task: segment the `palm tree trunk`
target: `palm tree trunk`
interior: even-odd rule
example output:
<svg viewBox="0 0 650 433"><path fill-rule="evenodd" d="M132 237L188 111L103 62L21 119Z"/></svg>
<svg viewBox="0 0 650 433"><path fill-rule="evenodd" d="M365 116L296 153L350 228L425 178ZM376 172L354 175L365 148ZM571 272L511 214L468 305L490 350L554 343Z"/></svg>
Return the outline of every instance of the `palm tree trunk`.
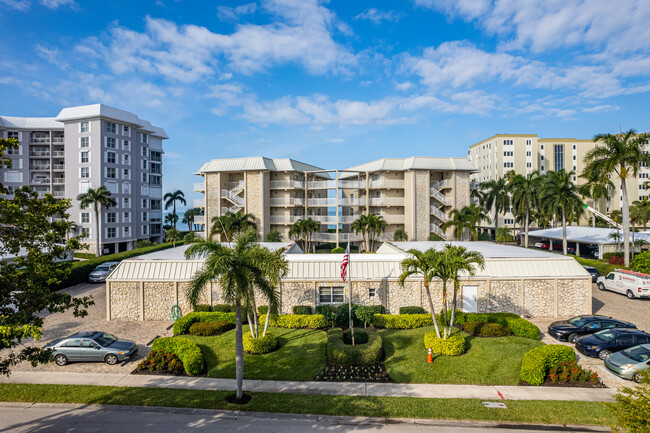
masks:
<svg viewBox="0 0 650 433"><path fill-rule="evenodd" d="M496 233L498 229L498 209L495 204L495 218L494 220L495 224L495 228L494 237L496 241Z"/></svg>
<svg viewBox="0 0 650 433"><path fill-rule="evenodd" d="M596 226L596 216L593 212L592 214L592 227L595 228ZM593 200L593 205L594 209L596 209L597 203L597 201L595 197Z"/></svg>
<svg viewBox="0 0 650 433"><path fill-rule="evenodd" d="M243 337L242 323L240 299L236 299L235 302L236 324L235 341L236 369L236 398L241 400L242 396L244 369Z"/></svg>
<svg viewBox="0 0 650 433"><path fill-rule="evenodd" d="M100 218L99 211L97 207L97 203L95 203L94 206L95 216L97 225L96 242L96 257L99 257L101 254L100 240L101 238L101 224Z"/></svg>
<svg viewBox="0 0 650 433"><path fill-rule="evenodd" d="M442 292L443 304L442 319L444 328L443 333L445 339L447 335L447 331L446 327L448 323L447 318L447 292L446 287L447 281L443 279L443 294Z"/></svg>
<svg viewBox="0 0 650 433"><path fill-rule="evenodd" d="M623 228L624 256L624 266L629 268L630 258L630 244L629 246L630 226L629 203L627 194L626 179L622 177L621 182L621 191L623 196L622 217Z"/></svg>
<svg viewBox="0 0 650 433"><path fill-rule="evenodd" d="M632 244L631 257L632 261L634 259L635 249L635 232L636 228L635 226L635 222L632 222Z"/></svg>
<svg viewBox="0 0 650 433"><path fill-rule="evenodd" d="M525 218L526 218L525 223L525 239L524 244L525 242L525 248L528 248L529 245L528 244L529 239L528 235L529 229L529 208L527 205L526 209Z"/></svg>
<svg viewBox="0 0 650 433"><path fill-rule="evenodd" d="M174 224L174 229L176 229L176 224L177 220L176 215L176 200L174 200L173 202L173 206Z"/></svg>
<svg viewBox="0 0 650 433"><path fill-rule="evenodd" d="M253 321L252 319L249 311L247 311L247 319L249 326L249 330L251 334L252 338L256 338L254 330Z"/></svg>
<svg viewBox="0 0 650 433"><path fill-rule="evenodd" d="M270 319L271 311L271 304L269 303L265 320L265 323L263 331L263 337L265 336L267 331Z"/></svg>
<svg viewBox="0 0 650 433"><path fill-rule="evenodd" d="M452 303L452 309L451 318L449 326L449 335L451 335L451 331L453 330L453 326L455 318L455 313L457 300L458 282L454 280L454 291Z"/></svg>
<svg viewBox="0 0 650 433"><path fill-rule="evenodd" d="M440 334L433 304L429 288L429 283L425 281L424 284L427 296L429 307L431 311L433 321L437 337L440 339Z"/></svg>
<svg viewBox="0 0 650 433"><path fill-rule="evenodd" d="M565 256L568 254L567 248L568 250L567 246L566 225L566 213L564 209L562 209L562 218L563 238L563 252Z"/></svg>

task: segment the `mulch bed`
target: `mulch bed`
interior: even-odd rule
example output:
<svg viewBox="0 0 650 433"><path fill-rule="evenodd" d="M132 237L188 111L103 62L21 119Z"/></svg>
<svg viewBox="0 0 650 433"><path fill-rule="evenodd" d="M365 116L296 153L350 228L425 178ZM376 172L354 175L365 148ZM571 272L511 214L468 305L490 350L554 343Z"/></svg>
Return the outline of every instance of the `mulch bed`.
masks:
<svg viewBox="0 0 650 433"><path fill-rule="evenodd" d="M555 387L560 387L583 388L608 388L605 384L601 382L595 383L590 381L581 383L559 382L553 382L547 377L544 383L538 386ZM534 386L522 380L520 380L518 384L520 386Z"/></svg>
<svg viewBox="0 0 650 433"><path fill-rule="evenodd" d="M387 372L383 363L364 366L335 366L329 365L315 377L314 381L335 382L363 382L386 383L394 382Z"/></svg>
<svg viewBox="0 0 650 433"><path fill-rule="evenodd" d="M171 372L165 369L161 371L153 370L155 371L149 371L148 369L140 370L136 368L129 374L140 375L145 375L168 376L173 376L196 377L208 377L206 372L200 374L194 375L189 375L183 370L180 372Z"/></svg>

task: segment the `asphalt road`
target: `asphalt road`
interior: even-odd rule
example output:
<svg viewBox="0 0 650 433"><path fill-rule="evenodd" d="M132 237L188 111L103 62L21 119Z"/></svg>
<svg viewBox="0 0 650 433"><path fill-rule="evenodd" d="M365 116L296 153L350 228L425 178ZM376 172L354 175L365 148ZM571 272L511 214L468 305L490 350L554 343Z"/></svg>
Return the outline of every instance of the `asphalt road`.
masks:
<svg viewBox="0 0 650 433"><path fill-rule="evenodd" d="M374 432L405 433L426 432L475 433L483 431L508 433L550 431L600 432L609 430L596 427L553 428L552 426L518 426L514 425L500 426L494 423L480 423L437 421L418 421L392 422L380 419L289 415L183 409L159 408L112 407L85 405L12 405L2 404L0 408L0 432L100 432L104 433L115 432L150 432L163 433L216 431L231 432L239 431L262 433L295 433L309 431L334 433L341 432Z"/></svg>

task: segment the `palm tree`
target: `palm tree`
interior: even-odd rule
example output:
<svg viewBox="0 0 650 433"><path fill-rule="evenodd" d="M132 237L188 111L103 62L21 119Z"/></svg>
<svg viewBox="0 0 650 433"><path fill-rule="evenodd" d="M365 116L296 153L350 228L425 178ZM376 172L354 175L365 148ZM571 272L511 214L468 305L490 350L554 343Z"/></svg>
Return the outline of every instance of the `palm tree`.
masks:
<svg viewBox="0 0 650 433"><path fill-rule="evenodd" d="M455 240L463 240L463 232L467 225L467 215L463 208L459 209L452 209L449 213L449 219L441 226L443 230L445 230L450 227L454 227L453 233Z"/></svg>
<svg viewBox="0 0 650 433"><path fill-rule="evenodd" d="M486 209L494 209L495 215L494 221L495 225L495 234L498 227L498 216L500 212L503 212L510 207L510 198L508 194L508 183L505 177L495 180L491 180L480 184L480 189L483 190L485 203L484 205Z"/></svg>
<svg viewBox="0 0 650 433"><path fill-rule="evenodd" d="M202 209L198 208L190 208L192 209L187 209L184 214L184 216L181 223L188 224L189 231L194 231L194 221L196 216L201 215Z"/></svg>
<svg viewBox="0 0 650 433"><path fill-rule="evenodd" d="M650 164L650 154L644 153L643 148L649 137L645 134L637 134L633 128L624 133L616 134L599 134L594 137L594 141L600 145L588 152L585 158L585 166L584 170L585 176L590 179L597 178L599 172L601 176L614 174L620 181L622 197L622 217L624 252L624 266L629 267L629 232L630 226L629 201L627 187L627 179L632 176L636 177L641 165Z"/></svg>
<svg viewBox="0 0 650 433"><path fill-rule="evenodd" d="M496 243L505 242L512 242L513 240L512 231L510 228L504 227L500 227L497 231L495 238Z"/></svg>
<svg viewBox="0 0 650 433"><path fill-rule="evenodd" d="M432 248L424 252L414 249L409 250L410 257L403 260L401 264L402 273L399 278L400 284L404 287L405 280L412 275L421 275L423 279L423 284L426 292L428 304L430 309L437 337L441 338L436 317L429 286L432 280L436 277L436 273L439 272L439 265L441 258L441 253Z"/></svg>
<svg viewBox="0 0 650 433"><path fill-rule="evenodd" d="M320 231L320 222L314 220L310 218L306 218L308 219L302 220L301 230L304 234L306 241L308 250L311 247L312 252L315 252L315 243L312 242L312 238L314 233Z"/></svg>
<svg viewBox="0 0 650 433"><path fill-rule="evenodd" d="M282 236L277 230L273 229L269 231L265 237L265 242L281 242L282 240Z"/></svg>
<svg viewBox="0 0 650 433"><path fill-rule="evenodd" d="M257 226L255 220L255 216L252 214L239 211L238 213L228 212L220 217L217 216L212 219L212 225L210 235L211 236L216 234L220 236L220 240L223 241L230 242L233 238L235 234L246 231L250 228L257 230Z"/></svg>
<svg viewBox="0 0 650 433"><path fill-rule="evenodd" d="M650 219L650 200L646 197L644 197L643 200L637 200L632 203L632 205L640 209L641 209L641 216L640 221L643 225L643 230L646 231L647 229L647 223Z"/></svg>
<svg viewBox="0 0 650 433"><path fill-rule="evenodd" d="M294 239L294 241L298 242L303 250L306 251L306 241L304 238L304 232L302 228L302 220L298 220L292 224L289 230L289 237Z"/></svg>
<svg viewBox="0 0 650 433"><path fill-rule="evenodd" d="M632 259L634 258L635 250L634 252L635 238L636 228L636 224L642 222L645 216L645 210L641 207L633 205L637 202L636 200L630 208L630 221L632 225L632 237L631 241L633 246L631 253Z"/></svg>
<svg viewBox="0 0 650 433"><path fill-rule="evenodd" d="M609 190L614 188L613 182L607 177L601 174L597 177L592 179L588 179L587 183L583 184L579 189L581 195L587 198L591 198L593 202L592 208L597 209L597 204L599 199L603 199L609 197ZM592 214L592 227L596 227L596 214ZM584 178L584 175L580 176Z"/></svg>
<svg viewBox="0 0 650 433"><path fill-rule="evenodd" d="M442 262L447 271L447 274L454 283L454 291L453 295L451 319L449 326L449 336L453 327L457 302L457 294L459 290L460 274L461 272L469 278L476 276L476 267L483 269L485 265L484 257L479 253L474 251L470 251L461 246L453 246L450 244L446 244L442 253Z"/></svg>
<svg viewBox="0 0 650 433"><path fill-rule="evenodd" d="M173 207L173 211L172 214L176 216L176 203L177 201L183 205L186 205L186 201L184 197L184 193L180 190L176 190L178 191L170 192L166 193L163 198L165 201L165 210L170 209L168 208ZM177 219L173 224L175 230L176 228L176 223Z"/></svg>
<svg viewBox="0 0 650 433"><path fill-rule="evenodd" d="M178 215L171 213L173 214L167 214L164 219L164 222L167 223L173 228L178 220Z"/></svg>
<svg viewBox="0 0 650 433"><path fill-rule="evenodd" d="M366 246L366 250L370 250L369 242L367 238L369 224L368 223L368 215L362 213L351 225L351 229L357 234L361 233L363 237Z"/></svg>
<svg viewBox="0 0 650 433"><path fill-rule="evenodd" d="M186 252L187 259L205 258L204 267L194 277L187 289L186 296L192 306L197 304L200 294L209 282L217 280L221 289L223 299L228 303L235 306L235 315L236 323L235 340L237 399L242 399L242 390L244 366L242 312L250 312L255 304L256 291L269 300L269 305L278 305L277 284L288 267L280 254L273 253L257 244L257 232L250 227L245 232L236 234L231 248L209 239L200 241L190 246Z"/></svg>
<svg viewBox="0 0 650 433"><path fill-rule="evenodd" d="M538 206L538 192L541 179L538 172L536 171L525 176L517 174L510 178L508 185L511 195L512 206L516 213L522 216L524 225L524 246L528 249L528 240L529 224L531 217L531 208Z"/></svg>
<svg viewBox="0 0 650 433"><path fill-rule="evenodd" d="M79 205L81 209L86 209L92 205L94 210L95 220L97 225L96 234L96 255L98 258L101 254L100 242L101 224L99 213L99 208L103 207L107 209L117 205L116 200L111 197L111 193L105 186L101 186L96 189L89 188L87 192L78 195L76 199L80 202Z"/></svg>
<svg viewBox="0 0 650 433"><path fill-rule="evenodd" d="M483 207L471 202L469 206L464 206L462 209L463 216L466 221L466 226L469 230L472 240L477 241L478 239L478 227L482 221L485 221L489 224L491 220L486 211Z"/></svg>
<svg viewBox="0 0 650 433"><path fill-rule="evenodd" d="M387 224L383 217L381 215L369 214L368 217L368 236L370 244L370 251L374 251L374 245L375 239L379 239L379 238L386 228Z"/></svg>
<svg viewBox="0 0 650 433"><path fill-rule="evenodd" d="M173 243L173 247L175 247L176 242L180 240L181 238L181 233L177 230L173 228L165 231L165 238L166 242L171 242Z"/></svg>
<svg viewBox="0 0 650 433"><path fill-rule="evenodd" d="M557 215L561 215L563 232L563 253L567 256L567 244L566 229L568 217L579 213L582 208L582 201L579 195L577 186L572 180L575 173L562 170L549 172L544 178L540 186L540 203L542 207Z"/></svg>
<svg viewBox="0 0 650 433"><path fill-rule="evenodd" d="M408 241L408 235L406 232L403 228L399 228L394 232L393 239L393 240L397 242L401 242Z"/></svg>

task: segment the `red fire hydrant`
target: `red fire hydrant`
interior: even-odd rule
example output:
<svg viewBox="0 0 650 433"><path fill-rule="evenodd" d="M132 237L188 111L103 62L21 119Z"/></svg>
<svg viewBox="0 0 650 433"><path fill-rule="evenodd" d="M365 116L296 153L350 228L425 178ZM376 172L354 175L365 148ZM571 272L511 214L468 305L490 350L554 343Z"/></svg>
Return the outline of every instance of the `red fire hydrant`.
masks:
<svg viewBox="0 0 650 433"><path fill-rule="evenodd" d="M433 363L432 352L431 348L428 348L428 357L427 362L429 363Z"/></svg>

